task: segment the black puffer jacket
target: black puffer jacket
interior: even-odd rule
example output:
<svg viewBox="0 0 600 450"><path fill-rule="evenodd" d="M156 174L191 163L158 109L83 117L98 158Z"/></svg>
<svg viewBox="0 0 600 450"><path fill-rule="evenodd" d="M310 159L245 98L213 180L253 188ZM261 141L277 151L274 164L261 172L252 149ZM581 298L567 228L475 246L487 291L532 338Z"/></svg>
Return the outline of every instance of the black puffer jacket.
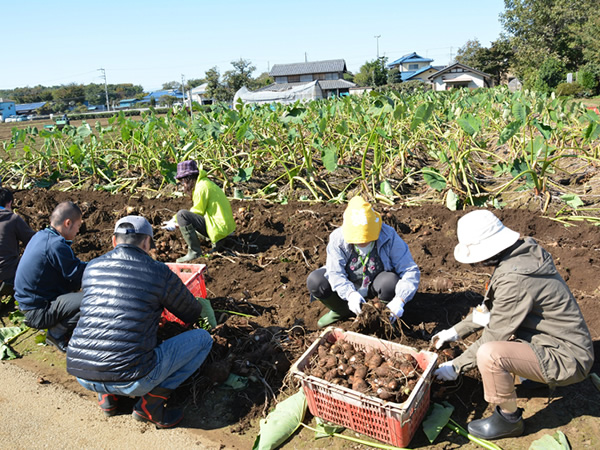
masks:
<svg viewBox="0 0 600 450"><path fill-rule="evenodd" d="M200 316L202 309L201 305L184 285L177 275L164 264L154 260L139 247L120 243L115 249L89 263L84 273L82 284L84 295L81 306L81 315L68 346L67 359L67 371L74 376L93 381L134 381L146 375L155 367L154 349L157 345L157 331L162 311L165 307L184 322L195 322Z"/></svg>

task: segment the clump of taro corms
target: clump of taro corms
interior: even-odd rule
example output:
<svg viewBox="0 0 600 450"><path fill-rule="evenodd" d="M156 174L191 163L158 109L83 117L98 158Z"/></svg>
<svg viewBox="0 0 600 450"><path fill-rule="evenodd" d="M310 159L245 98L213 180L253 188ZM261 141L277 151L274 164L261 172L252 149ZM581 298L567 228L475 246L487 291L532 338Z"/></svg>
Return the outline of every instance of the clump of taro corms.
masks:
<svg viewBox="0 0 600 450"><path fill-rule="evenodd" d="M378 397L383 400L401 403L407 400L423 372L414 357L409 354L401 354L387 357L379 351L374 349L365 351L359 349L342 338L334 343L326 341L318 347L318 351L305 370L306 374L321 378L333 384L352 389L361 393Z"/></svg>

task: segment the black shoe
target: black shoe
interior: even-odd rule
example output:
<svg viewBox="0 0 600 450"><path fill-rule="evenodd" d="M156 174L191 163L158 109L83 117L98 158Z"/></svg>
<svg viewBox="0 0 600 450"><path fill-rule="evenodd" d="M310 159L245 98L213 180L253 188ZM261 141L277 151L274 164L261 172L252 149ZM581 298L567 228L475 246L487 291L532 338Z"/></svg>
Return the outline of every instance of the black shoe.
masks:
<svg viewBox="0 0 600 450"><path fill-rule="evenodd" d="M60 352L65 353L67 352L68 341L65 337L57 338L56 338L49 333L51 332L47 332L46 335L46 344L52 345L53 346L59 350Z"/></svg>
<svg viewBox="0 0 600 450"><path fill-rule="evenodd" d="M519 409L520 415L519 419L514 423L507 420L501 413L497 405L493 413L490 417L473 421L468 424L468 432L473 435L479 438L489 440L511 437L516 437L522 435L524 431L524 422L522 418L522 410Z"/></svg>
<svg viewBox="0 0 600 450"><path fill-rule="evenodd" d="M157 387L150 392L141 397L135 406L132 414L134 419L143 422L152 422L158 429L171 428L177 425L183 418L183 411L179 409L166 409L166 403L173 390Z"/></svg>
<svg viewBox="0 0 600 450"><path fill-rule="evenodd" d="M110 417L114 416L118 414L117 407L118 409L118 397L113 394L102 394L98 393L98 403L101 409L106 417Z"/></svg>

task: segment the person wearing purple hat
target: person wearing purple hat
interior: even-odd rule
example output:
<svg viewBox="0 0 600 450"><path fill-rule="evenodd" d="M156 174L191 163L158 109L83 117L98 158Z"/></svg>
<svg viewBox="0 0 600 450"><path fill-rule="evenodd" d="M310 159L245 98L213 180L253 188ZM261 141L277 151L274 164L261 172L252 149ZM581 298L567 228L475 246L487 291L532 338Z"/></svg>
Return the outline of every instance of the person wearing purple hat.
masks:
<svg viewBox="0 0 600 450"><path fill-rule="evenodd" d="M184 256L175 260L179 263L187 262L202 256L202 251L199 236L212 243L212 250L217 249L217 243L235 231L235 222L230 203L222 189L209 179L206 171L199 169L195 161L190 160L178 163L176 177L183 185L184 193L192 196L193 205L190 210L179 210L171 220L164 222L162 228L172 232L178 227L188 247L188 253Z"/></svg>
<svg viewBox="0 0 600 450"><path fill-rule="evenodd" d="M447 342L458 340L478 330L483 330L482 335L455 359L442 363L435 372L436 379L453 382L460 374L477 366L481 374L485 400L496 405L493 414L487 418L471 421L468 425L469 433L482 439L496 439L520 436L524 431L523 409L517 407L517 398L514 382L514 375L549 387L564 386L585 380L594 362L594 354L592 338L576 301L567 285L556 269L551 255L530 237L520 238L519 233L507 227L489 210L477 210L460 217L457 226L458 243L455 248L454 257L458 262L494 268L487 286L483 303L463 320L451 328L439 332L431 338L437 350Z"/></svg>

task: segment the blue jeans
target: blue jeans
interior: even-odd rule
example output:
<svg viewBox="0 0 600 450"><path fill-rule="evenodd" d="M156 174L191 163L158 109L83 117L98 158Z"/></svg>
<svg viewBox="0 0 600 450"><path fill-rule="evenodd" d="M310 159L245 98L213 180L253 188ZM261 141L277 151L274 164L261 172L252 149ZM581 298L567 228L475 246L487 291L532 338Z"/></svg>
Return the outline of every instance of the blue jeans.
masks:
<svg viewBox="0 0 600 450"><path fill-rule="evenodd" d="M213 342L209 333L202 329L193 329L180 334L165 341L154 349L157 361L156 366L145 376L135 381L115 382L90 381L79 378L76 379L83 387L93 392L129 396L143 396L157 387L174 390L195 372L202 364L210 351Z"/></svg>

